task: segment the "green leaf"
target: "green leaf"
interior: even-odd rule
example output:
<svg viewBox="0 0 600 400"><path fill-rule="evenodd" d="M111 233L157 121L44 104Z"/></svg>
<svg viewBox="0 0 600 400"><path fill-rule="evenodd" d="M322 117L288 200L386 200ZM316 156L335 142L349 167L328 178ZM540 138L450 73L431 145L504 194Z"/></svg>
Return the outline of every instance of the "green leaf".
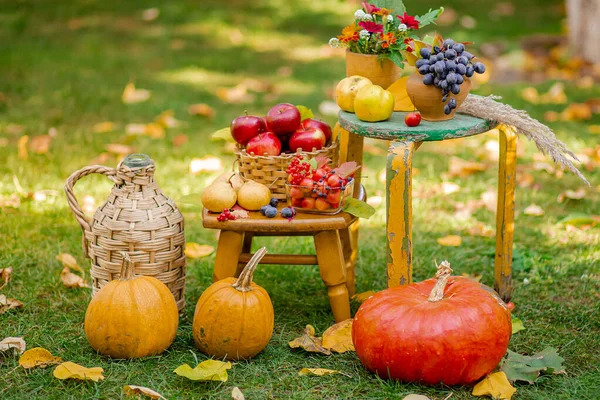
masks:
<svg viewBox="0 0 600 400"><path fill-rule="evenodd" d="M512 334L514 334L523 330L527 330L526 329L524 326L522 321L518 318L512 318Z"/></svg>
<svg viewBox="0 0 600 400"><path fill-rule="evenodd" d="M406 8L402 0L374 0L370 3L376 6L381 8L385 8L394 10L394 14L396 15L400 14L401 16L406 10Z"/></svg>
<svg viewBox="0 0 600 400"><path fill-rule="evenodd" d="M401 53L396 51L391 51L388 56L389 59L401 68L403 68L404 64L404 59Z"/></svg>
<svg viewBox="0 0 600 400"><path fill-rule="evenodd" d="M235 142L231 135L230 127L226 127L219 130L218 130L211 135L211 139L214 140L223 140L231 142Z"/></svg>
<svg viewBox="0 0 600 400"><path fill-rule="evenodd" d="M201 199L202 195L201 193L192 193L182 197L177 200L177 203L179 203L196 206L203 206L202 203Z"/></svg>
<svg viewBox="0 0 600 400"><path fill-rule="evenodd" d="M368 219L376 212L375 208L365 202L359 200L354 198L351 198L346 201L346 203L344 207L344 211L357 217L362 218Z"/></svg>
<svg viewBox="0 0 600 400"><path fill-rule="evenodd" d="M313 114L312 110L305 106L301 105L298 105L296 106L300 112L301 116L301 121L308 118L314 118L314 114Z"/></svg>
<svg viewBox="0 0 600 400"><path fill-rule="evenodd" d="M198 381L219 381L226 382L228 378L227 370L232 368L231 362L224 362L216 360L206 360L198 364L193 370L188 364L184 364L176 368L173 372L188 379Z"/></svg>
<svg viewBox="0 0 600 400"><path fill-rule="evenodd" d="M430 9L427 13L421 16L417 16L415 17L419 22L419 29L430 24L435 23L436 20L439 16L444 10L444 9L445 8L441 7L438 9L434 10Z"/></svg>
<svg viewBox="0 0 600 400"><path fill-rule="evenodd" d="M500 368L511 382L520 381L524 381L533 384L542 372L552 374L559 374L565 372L562 362L565 360L560 357L554 348L547 348L542 351L531 356L525 356L508 350L507 356L502 360Z"/></svg>
<svg viewBox="0 0 600 400"><path fill-rule="evenodd" d="M596 217L584 214L578 213L570 214L558 222L561 223L559 224L576 226L576 227L584 225L592 225L596 222L600 222Z"/></svg>

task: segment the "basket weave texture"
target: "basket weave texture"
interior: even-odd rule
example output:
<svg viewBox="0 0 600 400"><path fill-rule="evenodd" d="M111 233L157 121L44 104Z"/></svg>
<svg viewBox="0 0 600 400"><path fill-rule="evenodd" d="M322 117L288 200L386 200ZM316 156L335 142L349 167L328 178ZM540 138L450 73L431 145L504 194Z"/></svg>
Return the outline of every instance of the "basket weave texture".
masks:
<svg viewBox="0 0 600 400"><path fill-rule="evenodd" d="M309 160L321 155L327 157L331 160L328 164L331 166L336 166L338 162L339 152L338 153L339 145L337 141L333 141L330 145L310 152L298 151L295 153L285 153L278 156L258 156L253 154L248 154L245 149L238 147L235 151L239 172L243 178L252 180L265 185L270 188L272 196L280 200L286 199L286 184L288 175L286 171L291 160L298 154L302 154L305 160Z"/></svg>
<svg viewBox="0 0 600 400"><path fill-rule="evenodd" d="M110 281L119 278L123 259L121 252L127 252L135 266L135 274L154 277L164 283L170 290L174 296L180 312L185 304L184 295L186 258L184 252L185 245L184 222L183 217L173 201L164 194L154 180L155 165L150 159L150 165L137 168L130 168L121 162L116 169L96 165L83 168L70 176L65 186L68 202L83 231L83 248L85 256L91 259L91 270L93 295ZM73 187L77 180L92 173L104 174L115 183L106 202L97 209L90 224L79 206L73 192Z"/></svg>

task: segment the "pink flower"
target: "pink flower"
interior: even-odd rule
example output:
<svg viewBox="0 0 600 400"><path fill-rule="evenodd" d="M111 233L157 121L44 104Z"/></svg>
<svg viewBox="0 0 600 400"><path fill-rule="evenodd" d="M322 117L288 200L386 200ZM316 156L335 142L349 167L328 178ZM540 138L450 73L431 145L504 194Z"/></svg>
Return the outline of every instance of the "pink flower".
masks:
<svg viewBox="0 0 600 400"><path fill-rule="evenodd" d="M400 19L401 23L405 24L409 29L418 29L419 27L419 23L414 16L410 16L405 11L402 16L396 16Z"/></svg>
<svg viewBox="0 0 600 400"><path fill-rule="evenodd" d="M363 8L367 14L371 14L380 10L381 9L371 4L366 2L365 2L360 3L362 4Z"/></svg>
<svg viewBox="0 0 600 400"><path fill-rule="evenodd" d="M359 21L359 26L371 33L382 33L383 31L383 26L382 24L378 24L374 22L368 21L361 21L360 23Z"/></svg>

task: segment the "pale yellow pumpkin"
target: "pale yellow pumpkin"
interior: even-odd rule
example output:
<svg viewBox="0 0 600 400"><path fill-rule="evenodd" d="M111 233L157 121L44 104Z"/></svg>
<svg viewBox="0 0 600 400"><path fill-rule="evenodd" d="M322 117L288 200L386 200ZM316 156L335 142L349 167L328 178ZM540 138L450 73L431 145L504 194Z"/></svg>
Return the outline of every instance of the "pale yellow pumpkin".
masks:
<svg viewBox="0 0 600 400"><path fill-rule="evenodd" d="M205 354L220 359L237 360L250 358L258 354L266 347L272 336L274 323L274 312L271 300L266 290L252 281L254 271L260 260L267 251L264 247L255 253L238 278L226 278L214 283L203 292L196 306L193 324L193 336L197 347Z"/></svg>
<svg viewBox="0 0 600 400"><path fill-rule="evenodd" d="M174 340L178 326L178 310L175 299L167 286L155 278L147 276L135 276L134 266L127 253L122 253L124 258L120 279L111 281L95 294L88 306L85 317L84 328L85 334L89 343L98 353L115 358L136 358L159 354L168 348Z"/></svg>

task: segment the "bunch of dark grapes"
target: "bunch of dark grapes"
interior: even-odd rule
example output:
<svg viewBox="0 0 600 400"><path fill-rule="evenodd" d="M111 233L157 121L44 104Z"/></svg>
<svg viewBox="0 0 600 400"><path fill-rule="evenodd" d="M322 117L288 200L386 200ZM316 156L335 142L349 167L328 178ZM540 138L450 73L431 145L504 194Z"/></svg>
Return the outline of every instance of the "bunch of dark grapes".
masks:
<svg viewBox="0 0 600 400"><path fill-rule="evenodd" d="M474 56L465 50L465 45L461 43L456 43L451 39L446 39L443 43L442 47L434 46L433 49L425 48L421 48L420 53L421 59L417 60L416 65L420 74L423 75L423 83L426 85L433 85L443 91L442 102L447 102L450 93L456 95L460 93L460 87L464 82L465 77L470 78L476 73L480 74L484 73L486 69L483 63L479 62L473 62ZM446 115L450 114L457 106L455 98L451 98L444 107L444 111Z"/></svg>

